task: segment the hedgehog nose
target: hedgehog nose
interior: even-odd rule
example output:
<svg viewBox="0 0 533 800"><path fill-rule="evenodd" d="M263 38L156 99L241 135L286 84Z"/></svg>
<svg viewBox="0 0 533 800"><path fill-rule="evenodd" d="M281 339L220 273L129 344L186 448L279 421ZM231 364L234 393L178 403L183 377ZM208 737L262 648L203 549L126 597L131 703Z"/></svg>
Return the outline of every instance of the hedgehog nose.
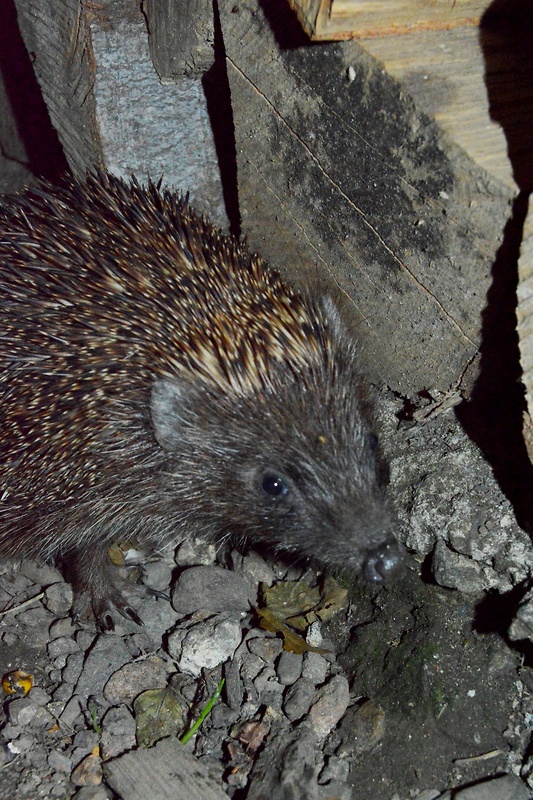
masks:
<svg viewBox="0 0 533 800"><path fill-rule="evenodd" d="M380 547L368 553L363 568L363 574L366 580L374 582L383 582L398 566L401 560L401 549L396 541L391 540L381 545Z"/></svg>

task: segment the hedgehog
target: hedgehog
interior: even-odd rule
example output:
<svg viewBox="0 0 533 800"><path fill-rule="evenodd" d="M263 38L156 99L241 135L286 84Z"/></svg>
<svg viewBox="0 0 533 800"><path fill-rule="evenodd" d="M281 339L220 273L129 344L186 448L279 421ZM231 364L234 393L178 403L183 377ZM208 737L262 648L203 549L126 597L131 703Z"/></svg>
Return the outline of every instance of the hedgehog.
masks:
<svg viewBox="0 0 533 800"><path fill-rule="evenodd" d="M398 563L394 519L386 493L386 470L373 427L371 403L359 372L355 346L332 300L295 288L242 243L214 228L183 199L160 185L126 182L103 172L81 181L70 178L59 186L41 183L0 203L0 261L1 265L0 338L1 447L0 552L9 557L39 556L64 563L75 592L75 617L91 608L103 628L113 628L117 613L141 621L107 556L110 543L118 539L139 540L155 546L194 535L217 541L247 542L298 558L306 558L324 568L341 567L380 582Z"/></svg>

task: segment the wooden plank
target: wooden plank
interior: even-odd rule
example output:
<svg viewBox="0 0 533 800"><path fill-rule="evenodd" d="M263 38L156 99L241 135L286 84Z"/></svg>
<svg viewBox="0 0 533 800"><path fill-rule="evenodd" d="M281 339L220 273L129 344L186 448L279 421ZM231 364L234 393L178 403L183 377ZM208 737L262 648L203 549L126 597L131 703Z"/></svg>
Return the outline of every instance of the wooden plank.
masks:
<svg viewBox="0 0 533 800"><path fill-rule="evenodd" d="M145 800L150 797L159 800L227 800L227 795L219 785L209 775L207 767L187 751L177 738L165 738L149 749L140 748L126 753L104 764L104 772L107 783L121 800Z"/></svg>
<svg viewBox="0 0 533 800"><path fill-rule="evenodd" d="M38 0L15 0L20 30L28 52L32 54L34 71L46 103L52 124L56 130L71 170L78 176L84 176L89 168L102 164L102 154L96 119L94 99L92 89L94 78L90 38L82 0L58 0L53 5L53 10Z"/></svg>
<svg viewBox="0 0 533 800"><path fill-rule="evenodd" d="M473 160L494 177L513 189L515 185L511 163L507 154L507 143L501 126L491 118L486 83L484 55L481 48L479 30L475 28L460 28L455 30L437 32L427 31L393 38L385 37L364 39L360 42L368 52L381 63L388 73L399 81L416 102L418 107L436 120L439 125ZM522 125L527 118L518 105L515 111L518 119L522 113Z"/></svg>
<svg viewBox="0 0 533 800"><path fill-rule="evenodd" d="M139 4L124 0L114 0L103 12L92 15L90 26L94 64L94 91L98 125L106 167L127 180L133 173L143 181L149 176L182 193L189 192L192 203L222 227L228 225L225 209L214 141L201 80L182 76L176 81L168 81L163 85L156 72L150 56L146 20Z"/></svg>
<svg viewBox="0 0 533 800"><path fill-rule="evenodd" d="M417 30L444 30L467 25L478 25L481 16L489 4L487 0L414 0L288 0L307 34L314 40L339 40L349 38L401 34Z"/></svg>
<svg viewBox="0 0 533 800"><path fill-rule="evenodd" d="M155 68L163 84L174 83L185 75L189 77L201 76L212 66L214 59L214 25L212 4L201 0L148 0L144 6L148 24L150 54Z"/></svg>
<svg viewBox="0 0 533 800"><path fill-rule="evenodd" d="M407 396L432 387L444 391L457 386L468 395L481 338L481 315L491 278L491 269L510 210L512 191L486 174L424 114L419 112L401 86L355 41L314 48L279 48L269 25L253 0L242 0L238 13L221 12L234 117L242 226L250 242L278 268L287 269L306 284L313 271L320 291L322 286L344 298L351 321L361 341L360 353L376 377ZM347 80L347 68L352 67L353 80Z"/></svg>

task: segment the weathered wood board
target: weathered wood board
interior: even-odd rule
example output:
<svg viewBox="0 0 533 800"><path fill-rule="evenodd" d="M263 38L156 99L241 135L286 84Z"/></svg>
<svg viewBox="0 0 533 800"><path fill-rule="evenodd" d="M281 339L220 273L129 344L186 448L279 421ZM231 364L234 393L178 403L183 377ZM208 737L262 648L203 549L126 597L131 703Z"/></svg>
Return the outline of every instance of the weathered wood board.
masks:
<svg viewBox="0 0 533 800"><path fill-rule="evenodd" d="M150 54L155 68L163 84L174 83L184 75L201 76L212 66L214 59L214 19L212 6L204 0L146 0L144 7L148 23Z"/></svg>
<svg viewBox="0 0 533 800"><path fill-rule="evenodd" d="M487 0L415 0L289 0L308 35L315 40L330 40L372 35L395 34L413 30L430 29L447 29L468 24L476 25L482 12L488 4Z"/></svg>
<svg viewBox="0 0 533 800"><path fill-rule="evenodd" d="M253 0L244 0L233 14L220 9L234 117L242 225L251 244L282 270L288 265L305 277L313 267L319 267L328 284L343 296L356 330L360 333L362 353L376 377L407 396L433 387L443 391L458 386L466 393L475 370L481 332L480 316L491 279L491 268L510 209L512 190L490 177L441 131L438 125L420 112L395 80L355 42L281 49L271 28Z"/></svg>
<svg viewBox="0 0 533 800"><path fill-rule="evenodd" d="M34 70L71 171L80 178L96 167L104 167L126 179L135 174L143 181L149 176L183 193L190 192L191 200L221 226L227 225L214 142L200 79L172 78L179 60L175 41L167 27L178 5L170 0L150 14L151 33L147 27L147 20L139 4L123 0L86 5L80 0L61 0L51 9L34 0L16 0L19 25L28 51L32 53ZM166 80L163 86L150 57L149 41Z"/></svg>
<svg viewBox="0 0 533 800"><path fill-rule="evenodd" d="M87 21L83 7L78 0L58 0L52 13L38 0L15 0L20 30L28 52L32 54L34 70L50 115L50 119L57 132L67 160L74 174L84 175L88 169L103 165L101 143L99 138L93 91L92 57Z"/></svg>
<svg viewBox="0 0 533 800"><path fill-rule="evenodd" d="M447 31L426 31L394 37L378 37L361 40L361 45L384 67L388 74L398 80L414 99L419 110L429 114L447 134L478 164L491 175L514 190L515 186L511 163L507 154L507 144L501 125L491 118L487 92L484 56L480 42L480 30L476 27L463 27ZM517 118L520 114L519 104L516 109Z"/></svg>

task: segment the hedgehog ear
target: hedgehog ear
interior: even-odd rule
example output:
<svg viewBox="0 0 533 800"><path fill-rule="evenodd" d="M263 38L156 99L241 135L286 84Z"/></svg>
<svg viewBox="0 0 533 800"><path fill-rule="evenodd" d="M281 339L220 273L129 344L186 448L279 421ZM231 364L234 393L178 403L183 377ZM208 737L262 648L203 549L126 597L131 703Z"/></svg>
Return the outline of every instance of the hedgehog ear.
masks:
<svg viewBox="0 0 533 800"><path fill-rule="evenodd" d="M150 410L152 423L156 440L165 451L174 452L183 438L182 430L189 422L192 409L191 389L184 383L175 378L162 377L157 379L153 382L150 400Z"/></svg>

